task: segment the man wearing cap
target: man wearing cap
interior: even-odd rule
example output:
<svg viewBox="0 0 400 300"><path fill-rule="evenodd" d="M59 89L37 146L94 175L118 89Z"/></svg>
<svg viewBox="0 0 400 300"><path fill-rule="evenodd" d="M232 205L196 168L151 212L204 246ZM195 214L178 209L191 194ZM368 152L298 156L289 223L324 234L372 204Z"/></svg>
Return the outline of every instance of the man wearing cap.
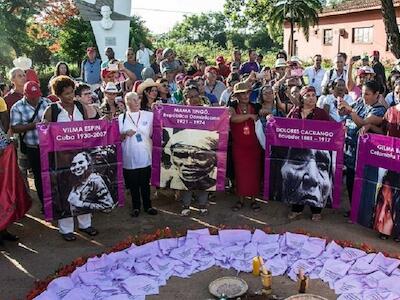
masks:
<svg viewBox="0 0 400 300"><path fill-rule="evenodd" d="M356 57L350 59L346 87L350 96L352 97L353 101L357 100L361 97L362 93L362 87L365 81L372 80L375 74L372 68L368 66L364 66L358 69L357 68L357 73L355 81L354 82L353 75L353 66L358 61L354 59L358 57Z"/></svg>
<svg viewBox="0 0 400 300"><path fill-rule="evenodd" d="M136 53L136 57L137 61L145 67L150 67L150 58L154 53L153 51L145 47L146 46L142 43L140 43L139 48Z"/></svg>
<svg viewBox="0 0 400 300"><path fill-rule="evenodd" d="M371 53L372 67L376 75L375 79L381 86L380 90L380 94L384 94L387 88L386 84L386 80L385 69L383 65L380 61L380 55L379 51L376 51L376 50Z"/></svg>
<svg viewBox="0 0 400 300"><path fill-rule="evenodd" d="M257 73L260 72L260 66L256 60L257 58L257 54L255 50L253 49L249 49L248 53L249 55L249 60L240 67L240 74L250 74L252 70L253 71Z"/></svg>
<svg viewBox="0 0 400 300"><path fill-rule="evenodd" d="M217 80L218 70L217 68L211 66L207 66L205 70L205 79L206 77L205 86L205 92L213 95L217 98L217 102L218 104L222 94L222 93L226 88L226 86L221 81Z"/></svg>
<svg viewBox="0 0 400 300"><path fill-rule="evenodd" d="M12 84L12 89L5 95L4 99L6 102L7 106L9 109L19 100L23 97L24 84L26 83L26 76L24 70L20 68L14 68L9 71L9 79Z"/></svg>
<svg viewBox="0 0 400 300"><path fill-rule="evenodd" d="M35 186L43 209L43 195L41 177L41 169L40 162L41 160L39 150L39 142L38 133L35 125L40 122L46 109L51 103L51 101L42 97L42 95L39 84L33 81L28 81L24 86L23 94L24 94L23 98L17 101L11 108L11 118L10 122L13 132L20 134L20 143L24 143L26 146L26 154L30 162L34 178Z"/></svg>
<svg viewBox="0 0 400 300"><path fill-rule="evenodd" d="M313 66L307 67L304 71L303 77L307 77L308 81L308 84L314 87L316 91L317 97L320 97L322 94L321 84L325 74L325 70L321 67L322 59L321 55L320 54L316 54L313 58L313 62L314 62Z"/></svg>
<svg viewBox="0 0 400 300"><path fill-rule="evenodd" d="M114 50L110 47L107 47L105 50L105 55L107 56L108 60L103 62L102 61L101 67L102 69L107 68L108 65L110 61L114 60L115 58L115 54Z"/></svg>
<svg viewBox="0 0 400 300"><path fill-rule="evenodd" d="M218 56L216 59L216 67L218 71L218 75L223 77L224 79L228 77L230 73L230 69L225 63L224 57L222 56Z"/></svg>
<svg viewBox="0 0 400 300"><path fill-rule="evenodd" d="M125 62L124 63L125 68L127 69L136 75L136 79L138 80L142 80L142 76L141 73L144 67L144 65L138 62L135 56L135 52L134 52L133 48L129 47L126 52L126 57L127 61Z"/></svg>
<svg viewBox="0 0 400 300"><path fill-rule="evenodd" d="M87 57L82 63L81 66L81 75L82 81L92 86L93 85L99 84L101 83L101 79L100 75L101 71L101 60L96 57L96 50L94 47L90 47L86 49Z"/></svg>

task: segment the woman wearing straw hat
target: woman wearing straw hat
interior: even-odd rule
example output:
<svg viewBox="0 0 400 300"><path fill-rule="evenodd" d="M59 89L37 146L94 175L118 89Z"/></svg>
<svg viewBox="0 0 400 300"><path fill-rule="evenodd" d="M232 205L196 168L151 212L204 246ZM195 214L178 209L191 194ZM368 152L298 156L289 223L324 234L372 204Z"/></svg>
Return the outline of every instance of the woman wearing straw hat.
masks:
<svg viewBox="0 0 400 300"><path fill-rule="evenodd" d="M255 200L255 196L259 195L260 189L262 161L262 150L257 138L255 131L255 122L258 117L256 109L249 101L250 90L246 82L241 82L234 85L232 97L238 99L234 106L230 108L231 119L232 147L234 167L236 182L236 193L240 198L232 209L236 211L240 210L244 205L244 198L250 196L252 200L251 207L254 211L260 211L260 206Z"/></svg>
<svg viewBox="0 0 400 300"><path fill-rule="evenodd" d="M138 90L138 94L142 94L141 108L139 109L147 111L152 111L152 107L154 103L156 103L158 96L158 92L159 84L155 82L154 81L154 80L149 78L145 80L139 85Z"/></svg>
<svg viewBox="0 0 400 300"><path fill-rule="evenodd" d="M124 112L121 106L118 105L116 99L117 101L117 96L119 92L119 91L117 87L114 82L108 82L103 90L104 96L102 105L100 106L100 110L102 114L102 119L106 119L111 120L116 117L120 114Z"/></svg>

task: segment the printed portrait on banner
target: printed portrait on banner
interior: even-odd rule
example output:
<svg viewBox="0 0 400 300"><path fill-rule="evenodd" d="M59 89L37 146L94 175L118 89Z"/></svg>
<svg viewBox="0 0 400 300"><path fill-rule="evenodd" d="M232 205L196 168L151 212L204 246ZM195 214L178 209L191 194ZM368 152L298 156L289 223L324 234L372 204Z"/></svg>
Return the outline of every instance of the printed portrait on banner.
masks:
<svg viewBox="0 0 400 300"><path fill-rule="evenodd" d="M155 186L180 190L193 190L216 191L224 190L225 184L227 148L229 125L229 114L226 108L203 107L199 106L158 105L154 111L153 128L153 142L151 183Z"/></svg>
<svg viewBox="0 0 400 300"><path fill-rule="evenodd" d="M55 219L84 214L94 211L110 212L118 203L117 172L117 166L116 147L112 145L88 149L80 150L70 150L54 152L49 153L49 162L51 175L53 207L53 215Z"/></svg>
<svg viewBox="0 0 400 300"><path fill-rule="evenodd" d="M41 124L38 128L40 143L40 149L44 198L45 220L55 220L97 211L107 213L111 212L117 205L124 205L124 191L122 171L122 158L121 143L117 121L96 120L94 121L82 121L58 123Z"/></svg>
<svg viewBox="0 0 400 300"><path fill-rule="evenodd" d="M342 177L344 133L342 125L335 122L291 119L275 118L268 121L266 129L266 137L264 195L265 199L280 201L293 205L306 205L320 208L329 207L338 208L340 204L340 196Z"/></svg>
<svg viewBox="0 0 400 300"><path fill-rule="evenodd" d="M190 190L195 189L212 191L216 191L217 173L217 156L219 137L217 131L211 131L195 129L183 129L163 128L163 148L160 179L160 186L180 190Z"/></svg>
<svg viewBox="0 0 400 300"><path fill-rule="evenodd" d="M326 207L331 207L333 194L335 168L336 162L336 151L321 150L302 148L271 146L271 170L274 170L274 175L270 181L270 198L290 204L308 205L321 208Z"/></svg>

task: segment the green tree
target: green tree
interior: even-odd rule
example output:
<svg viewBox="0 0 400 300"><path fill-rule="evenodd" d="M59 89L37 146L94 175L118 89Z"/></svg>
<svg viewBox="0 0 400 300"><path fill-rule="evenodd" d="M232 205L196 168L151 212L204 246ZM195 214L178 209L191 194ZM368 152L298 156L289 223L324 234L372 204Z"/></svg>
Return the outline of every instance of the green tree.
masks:
<svg viewBox="0 0 400 300"><path fill-rule="evenodd" d="M322 10L322 6L320 0L276 0L273 4L269 18L268 24L271 29L281 28L286 20L290 25L289 50L289 55L293 55L294 51L294 44L293 40L294 30L295 25L302 29L307 40L308 40L309 36L309 28L317 24L318 22L318 13Z"/></svg>
<svg viewBox="0 0 400 300"><path fill-rule="evenodd" d="M216 12L212 12L210 13L205 13L189 15L190 16L185 15L183 21L175 25L168 34L167 37L181 43L194 43L211 41L222 47L226 47L227 37L225 29L227 20L223 13Z"/></svg>
<svg viewBox="0 0 400 300"><path fill-rule="evenodd" d="M392 0L381 0L382 7L381 7L385 29L387 36L387 41L390 51L394 54L396 58L400 58L400 35L399 28L396 21L396 15L394 7Z"/></svg>
<svg viewBox="0 0 400 300"><path fill-rule="evenodd" d="M133 16L133 19L131 20L130 29L130 46L138 50L140 42L141 43L143 43L146 47L151 48L152 46L151 36L149 30L144 24L144 20L142 19L138 16Z"/></svg>
<svg viewBox="0 0 400 300"><path fill-rule="evenodd" d="M85 21L80 17L75 17L69 19L59 31L59 43L60 45L59 58L71 62L76 62L79 66L81 62L85 55L87 46L88 47L96 45L95 38L89 21Z"/></svg>

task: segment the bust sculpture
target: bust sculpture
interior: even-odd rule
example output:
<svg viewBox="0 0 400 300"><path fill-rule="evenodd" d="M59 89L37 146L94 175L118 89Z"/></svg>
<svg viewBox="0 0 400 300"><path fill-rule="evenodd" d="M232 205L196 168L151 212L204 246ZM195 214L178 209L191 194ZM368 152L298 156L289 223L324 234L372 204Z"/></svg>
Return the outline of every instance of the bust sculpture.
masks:
<svg viewBox="0 0 400 300"><path fill-rule="evenodd" d="M111 18L112 11L110 7L105 5L106 6L102 6L101 9L100 14L102 15L101 26L106 30L108 30L112 28L114 23L112 19Z"/></svg>

